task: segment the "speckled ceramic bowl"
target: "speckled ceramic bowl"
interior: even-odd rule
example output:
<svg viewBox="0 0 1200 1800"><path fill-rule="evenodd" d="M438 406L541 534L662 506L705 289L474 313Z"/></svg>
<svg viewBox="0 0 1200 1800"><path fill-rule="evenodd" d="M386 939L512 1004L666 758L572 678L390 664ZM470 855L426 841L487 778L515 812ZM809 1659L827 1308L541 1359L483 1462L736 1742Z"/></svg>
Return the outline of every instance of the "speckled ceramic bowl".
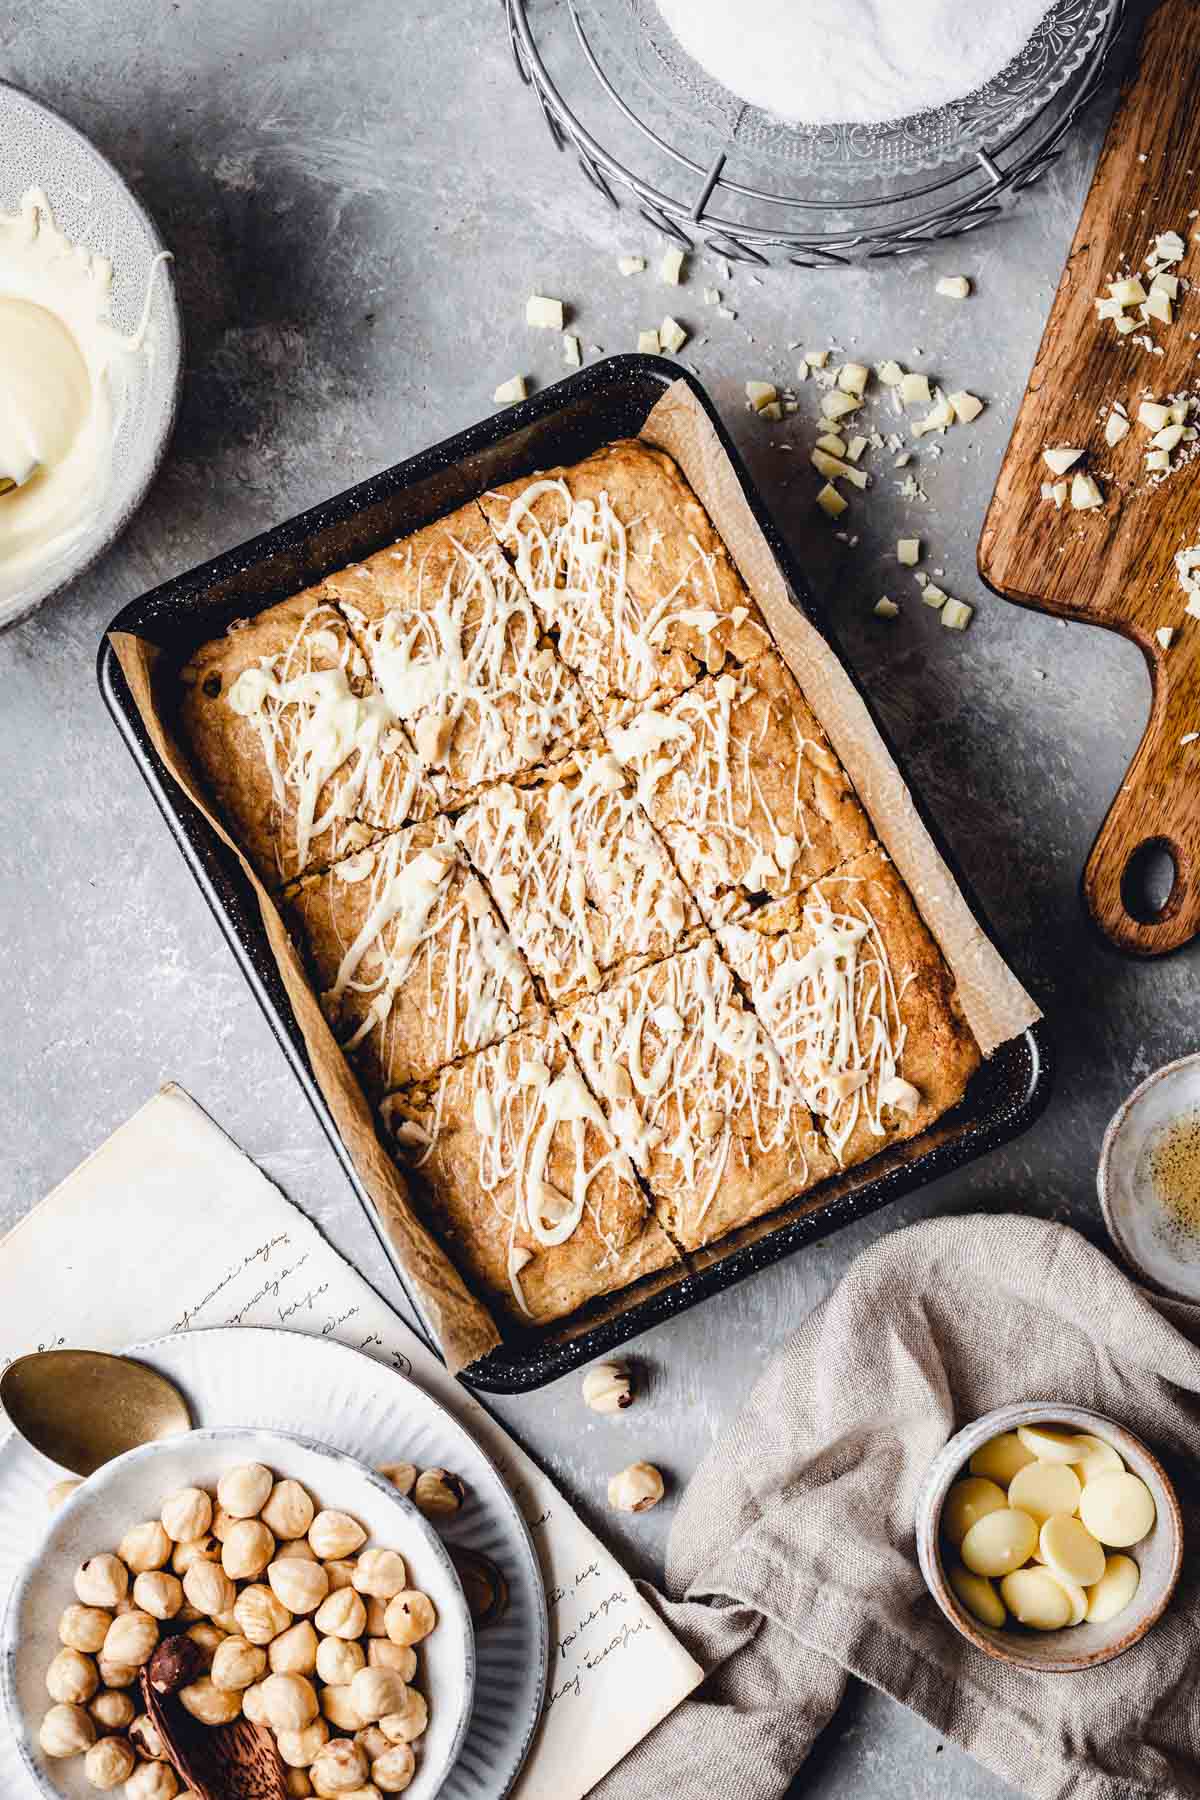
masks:
<svg viewBox="0 0 1200 1800"><path fill-rule="evenodd" d="M916 1525L918 1555L923 1576L938 1606L958 1632L990 1657L1021 1667L1051 1673L1078 1671L1115 1658L1143 1637L1165 1610L1177 1582L1182 1564L1183 1530L1179 1505L1171 1484L1157 1460L1137 1437L1106 1416L1070 1405L1032 1404L1005 1406L982 1416L952 1437L930 1467L918 1502ZM951 1588L942 1559L941 1517L950 1486L966 1472L971 1455L998 1434L1032 1424L1055 1425L1101 1438L1119 1452L1127 1468L1143 1480L1154 1498L1157 1519L1150 1534L1127 1551L1140 1566L1141 1580L1131 1605L1106 1624L1080 1624L1050 1633L1011 1626L993 1630L967 1612Z"/></svg>
<svg viewBox="0 0 1200 1800"><path fill-rule="evenodd" d="M1154 1072L1130 1095L1111 1120L1103 1139L1097 1173L1097 1192L1108 1231L1122 1258L1141 1278L1164 1292L1190 1302L1200 1301L1200 1236L1181 1228L1166 1212L1151 1172L1150 1157L1155 1144L1173 1122L1200 1115L1200 1054L1188 1055Z"/></svg>
<svg viewBox="0 0 1200 1800"><path fill-rule="evenodd" d="M346 1511L361 1522L372 1545L397 1549L407 1561L411 1583L431 1595L438 1613L438 1627L420 1647L420 1684L429 1704L429 1729L420 1741L416 1776L406 1792L411 1800L434 1800L459 1752L471 1710L475 1669L474 1636L461 1586L446 1549L428 1522L389 1482L344 1454L302 1438L262 1429L199 1430L137 1448L101 1468L50 1521L40 1552L13 1589L4 1624L0 1685L24 1766L44 1800L93 1800L95 1791L86 1781L81 1758L59 1761L46 1758L38 1744L38 1728L49 1703L44 1684L45 1670L60 1646L56 1630L60 1614L75 1599L71 1578L84 1557L115 1546L132 1524L158 1516L166 1495L189 1484L213 1489L224 1471L252 1460L303 1483L320 1506Z"/></svg>

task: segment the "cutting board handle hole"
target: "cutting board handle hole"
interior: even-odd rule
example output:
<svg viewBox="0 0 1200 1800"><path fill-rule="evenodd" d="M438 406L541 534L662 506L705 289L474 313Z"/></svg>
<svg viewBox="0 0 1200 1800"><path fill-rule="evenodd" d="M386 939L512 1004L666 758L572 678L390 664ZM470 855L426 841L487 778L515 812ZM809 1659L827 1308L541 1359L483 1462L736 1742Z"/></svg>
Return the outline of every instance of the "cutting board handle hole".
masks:
<svg viewBox="0 0 1200 1800"><path fill-rule="evenodd" d="M1156 837L1144 840L1132 853L1126 865L1121 884L1121 897L1126 913L1139 924L1148 925L1162 921L1167 912L1177 884L1178 866L1174 852L1167 839Z"/></svg>

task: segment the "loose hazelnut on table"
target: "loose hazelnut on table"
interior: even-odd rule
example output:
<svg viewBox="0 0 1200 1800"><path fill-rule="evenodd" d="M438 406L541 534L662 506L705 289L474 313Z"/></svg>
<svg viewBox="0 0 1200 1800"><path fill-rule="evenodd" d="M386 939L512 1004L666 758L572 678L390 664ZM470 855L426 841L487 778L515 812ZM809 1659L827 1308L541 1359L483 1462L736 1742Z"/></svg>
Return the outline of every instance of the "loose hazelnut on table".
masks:
<svg viewBox="0 0 1200 1800"><path fill-rule="evenodd" d="M95 1695L100 1684L95 1663L86 1655L72 1648L63 1647L53 1658L47 1670L45 1680L46 1689L53 1701L73 1705L86 1705Z"/></svg>
<svg viewBox="0 0 1200 1800"><path fill-rule="evenodd" d="M242 1709L241 1691L218 1688L211 1677L206 1675L180 1690L178 1697L187 1712L203 1724L210 1726L230 1723L241 1715Z"/></svg>
<svg viewBox="0 0 1200 1800"><path fill-rule="evenodd" d="M633 1464L611 1478L608 1488L609 1506L616 1510L640 1512L650 1509L662 1499L665 1489L661 1473L649 1462L641 1461Z"/></svg>
<svg viewBox="0 0 1200 1800"><path fill-rule="evenodd" d="M253 1519L261 1513L276 1485L273 1473L260 1463L251 1463L234 1468L221 1477L217 1486L217 1503L234 1519Z"/></svg>
<svg viewBox="0 0 1200 1800"><path fill-rule="evenodd" d="M602 1414L613 1414L629 1407L633 1400L631 1383L629 1378L619 1366L614 1364L601 1364L585 1373L582 1385L583 1398L590 1409Z"/></svg>
<svg viewBox="0 0 1200 1800"><path fill-rule="evenodd" d="M110 1736L100 1740L87 1751L84 1763L85 1776L92 1786L105 1791L112 1790L126 1781L136 1768L136 1757L129 1743L121 1737Z"/></svg>
<svg viewBox="0 0 1200 1800"><path fill-rule="evenodd" d="M460 1477L444 1469L436 1468L423 1471L418 1477L412 1492L413 1502L424 1515L431 1517L451 1515L461 1509L466 1496L466 1488Z"/></svg>
<svg viewBox="0 0 1200 1800"><path fill-rule="evenodd" d="M57 1511L83 1483L77 1479L64 1479L51 1487L47 1492L47 1507L52 1512Z"/></svg>
<svg viewBox="0 0 1200 1800"><path fill-rule="evenodd" d="M258 1519L236 1520L223 1540L222 1565L225 1573L235 1580L253 1580L264 1572L275 1556L276 1546L272 1532Z"/></svg>
<svg viewBox="0 0 1200 1800"><path fill-rule="evenodd" d="M398 1674L405 1683L411 1682L415 1676L417 1665L416 1651L410 1647L395 1644L385 1637L372 1637L367 1644L367 1666L388 1668Z"/></svg>
<svg viewBox="0 0 1200 1800"><path fill-rule="evenodd" d="M261 1513L262 1521L278 1540L304 1539L316 1514L314 1504L304 1487L297 1481L286 1479L276 1483Z"/></svg>
<svg viewBox="0 0 1200 1800"><path fill-rule="evenodd" d="M139 1756L152 1761L162 1761L166 1759L166 1748L158 1728L148 1715L144 1713L136 1718L129 1729L129 1738Z"/></svg>
<svg viewBox="0 0 1200 1800"><path fill-rule="evenodd" d="M268 1721L276 1732L300 1732L317 1718L319 1708L315 1688L305 1677L293 1674L271 1674L263 1684L263 1704Z"/></svg>
<svg viewBox="0 0 1200 1800"><path fill-rule="evenodd" d="M112 1610L128 1594L128 1571L121 1560L110 1553L102 1553L84 1562L75 1573L74 1587L78 1600L85 1606Z"/></svg>
<svg viewBox="0 0 1200 1800"><path fill-rule="evenodd" d="M133 1700L126 1692L102 1690L91 1701L88 1708L100 1732L122 1732L131 1724L137 1714Z"/></svg>
<svg viewBox="0 0 1200 1800"><path fill-rule="evenodd" d="M371 1764L371 1780L382 1794L399 1793L409 1786L415 1771L415 1756L410 1746L405 1743L394 1745Z"/></svg>
<svg viewBox="0 0 1200 1800"><path fill-rule="evenodd" d="M410 1646L419 1642L431 1633L437 1622L436 1610L429 1596L417 1590L406 1590L392 1599L387 1608L386 1621L387 1636L395 1644Z"/></svg>
<svg viewBox="0 0 1200 1800"><path fill-rule="evenodd" d="M352 1700L351 1684L327 1684L320 1691L320 1702L322 1714L337 1732L355 1732L363 1727L366 1722Z"/></svg>
<svg viewBox="0 0 1200 1800"><path fill-rule="evenodd" d="M204 1561L195 1563L189 1568L183 1578L183 1591L186 1599L209 1618L234 1608L238 1597L234 1583L218 1563Z"/></svg>
<svg viewBox="0 0 1200 1800"><path fill-rule="evenodd" d="M164 1530L173 1542L190 1542L207 1536L211 1532L213 1508L210 1496L199 1488L189 1487L176 1492L165 1501L160 1516Z"/></svg>
<svg viewBox="0 0 1200 1800"><path fill-rule="evenodd" d="M317 1630L323 1635L350 1641L361 1636L367 1627L367 1612L363 1597L353 1588L343 1588L327 1596L317 1611L315 1619Z"/></svg>
<svg viewBox="0 0 1200 1800"><path fill-rule="evenodd" d="M61 1643L86 1654L96 1654L101 1650L113 1617L111 1611L83 1605L71 1605L66 1608L60 1618L58 1633Z"/></svg>
<svg viewBox="0 0 1200 1800"><path fill-rule="evenodd" d="M355 1567L352 1582L354 1589L362 1595L385 1599L390 1599L407 1586L407 1571L403 1557L393 1550L383 1549L367 1549L362 1552Z"/></svg>
<svg viewBox="0 0 1200 1800"><path fill-rule="evenodd" d="M267 1652L261 1647L253 1645L240 1636L229 1636L216 1648L210 1673L214 1685L222 1690L239 1692L251 1687L265 1675L267 1668Z"/></svg>
<svg viewBox="0 0 1200 1800"><path fill-rule="evenodd" d="M292 1625L293 1621L291 1613L270 1587L263 1584L255 1584L243 1589L238 1596L233 1609L241 1634L253 1644L266 1645Z"/></svg>
<svg viewBox="0 0 1200 1800"><path fill-rule="evenodd" d="M408 1688L403 1706L382 1717L379 1722L380 1728L390 1743L412 1742L424 1733L428 1725L428 1708L424 1696L416 1689Z"/></svg>
<svg viewBox="0 0 1200 1800"><path fill-rule="evenodd" d="M419 1474L416 1466L410 1462L397 1462L383 1465L378 1469L378 1473L391 1482L404 1497L410 1497Z"/></svg>
<svg viewBox="0 0 1200 1800"><path fill-rule="evenodd" d="M319 1796L332 1798L359 1789L368 1776L368 1761L360 1746L352 1738L333 1738L321 1749L310 1768L309 1774L315 1793Z"/></svg>
<svg viewBox="0 0 1200 1800"><path fill-rule="evenodd" d="M162 1569L170 1559L172 1551L171 1542L159 1519L133 1526L122 1539L117 1554L134 1575Z"/></svg>
<svg viewBox="0 0 1200 1800"><path fill-rule="evenodd" d="M147 1762L139 1765L127 1781L124 1792L126 1800L174 1800L180 1792L178 1779L172 1766L166 1762Z"/></svg>
<svg viewBox="0 0 1200 1800"><path fill-rule="evenodd" d="M323 1510L315 1516L308 1533L308 1541L321 1561L349 1557L358 1551L366 1541L367 1534L361 1525L348 1514L334 1510Z"/></svg>
<svg viewBox="0 0 1200 1800"><path fill-rule="evenodd" d="M184 1603L183 1587L178 1577L159 1569L138 1574L135 1580L132 1595L134 1606L160 1622L176 1617Z"/></svg>
<svg viewBox="0 0 1200 1800"><path fill-rule="evenodd" d="M319 1641L316 1652L315 1671L323 1682L330 1685L347 1685L367 1663L363 1647L358 1642L347 1642L335 1636L326 1636Z"/></svg>
<svg viewBox="0 0 1200 1800"><path fill-rule="evenodd" d="M271 1670L278 1673L312 1674L316 1671L319 1639L312 1623L307 1619L303 1619L275 1638L269 1647L268 1658Z"/></svg>
<svg viewBox="0 0 1200 1800"><path fill-rule="evenodd" d="M107 1661L117 1664L139 1668L149 1661L159 1642L158 1622L146 1612L135 1610L115 1618L106 1636L102 1654Z"/></svg>
<svg viewBox="0 0 1200 1800"><path fill-rule="evenodd" d="M289 1767L308 1768L321 1748L329 1739L329 1727L324 1718L319 1717L300 1731L276 1731L276 1742L282 1761Z"/></svg>
<svg viewBox="0 0 1200 1800"><path fill-rule="evenodd" d="M75 1756L84 1752L95 1742L96 1734L95 1724L89 1713L81 1706L63 1703L52 1706L45 1715L39 1733L39 1744L46 1755L55 1759Z"/></svg>

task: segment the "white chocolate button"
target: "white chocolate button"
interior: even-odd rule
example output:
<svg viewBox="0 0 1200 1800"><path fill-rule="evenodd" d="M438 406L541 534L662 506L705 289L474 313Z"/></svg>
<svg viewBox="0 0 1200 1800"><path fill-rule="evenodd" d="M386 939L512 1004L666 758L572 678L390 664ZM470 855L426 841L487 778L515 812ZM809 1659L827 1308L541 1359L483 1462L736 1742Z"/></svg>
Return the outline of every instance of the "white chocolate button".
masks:
<svg viewBox="0 0 1200 1800"><path fill-rule="evenodd" d="M1017 1569L1029 1559L1037 1543L1038 1526L1028 1513L1010 1507L984 1514L968 1531L961 1544L962 1561L971 1573L996 1578Z"/></svg>
<svg viewBox="0 0 1200 1800"><path fill-rule="evenodd" d="M949 1582L956 1595L968 1612L982 1623L996 1629L1003 1627L1006 1617L1006 1610L990 1580L972 1573L957 1564L949 1571Z"/></svg>
<svg viewBox="0 0 1200 1800"><path fill-rule="evenodd" d="M943 1508L942 1525L946 1535L955 1547L960 1546L968 1530L980 1518L1007 1506L1006 1496L1002 1488L992 1481L976 1477L968 1477L953 1484L947 1493Z"/></svg>
<svg viewBox="0 0 1200 1800"><path fill-rule="evenodd" d="M1031 1455L1040 1460L1051 1463L1070 1464L1079 1460L1079 1440L1077 1435L1049 1427L1035 1426L1019 1426L1017 1432L1018 1438Z"/></svg>
<svg viewBox="0 0 1200 1800"><path fill-rule="evenodd" d="M1083 1586L1052 1569L1047 1570L1068 1595L1072 1608L1072 1614L1068 1621L1069 1626L1079 1625L1086 1618L1088 1606L1088 1594Z"/></svg>
<svg viewBox="0 0 1200 1800"><path fill-rule="evenodd" d="M1086 1447L1086 1452L1073 1465L1082 1485L1086 1485L1087 1481L1104 1472L1122 1472L1125 1466L1118 1452L1104 1440L1089 1434L1081 1434L1077 1440L1079 1444Z"/></svg>
<svg viewBox="0 0 1200 1800"><path fill-rule="evenodd" d="M1080 1504L1080 1513L1085 1525L1102 1544L1123 1548L1139 1542L1153 1527L1156 1515L1153 1497L1144 1483L1132 1473L1109 1471L1094 1477L1086 1484Z"/></svg>
<svg viewBox="0 0 1200 1800"><path fill-rule="evenodd" d="M1005 1576L1001 1583L1001 1592L1005 1605L1022 1624L1042 1630L1057 1630L1066 1626L1072 1614L1072 1601L1066 1590L1047 1569L1035 1567L1018 1569Z"/></svg>
<svg viewBox="0 0 1200 1800"><path fill-rule="evenodd" d="M1078 1519L1060 1514L1050 1518L1042 1525L1039 1540L1041 1558L1052 1573L1085 1587L1094 1585L1102 1578L1105 1566L1105 1552L1099 1541Z"/></svg>
<svg viewBox="0 0 1200 1800"><path fill-rule="evenodd" d="M1135 1560L1125 1555L1118 1554L1107 1557L1104 1576L1088 1590L1087 1618L1090 1623L1106 1623L1122 1611L1134 1598L1140 1582L1140 1572Z"/></svg>
<svg viewBox="0 0 1200 1800"><path fill-rule="evenodd" d="M969 1466L972 1474L992 1480L1006 1488L1018 1471L1036 1458L1026 1449L1015 1432L1006 1432L990 1440L972 1455Z"/></svg>
<svg viewBox="0 0 1200 1800"><path fill-rule="evenodd" d="M1036 1461L1019 1470L1008 1490L1009 1505L1027 1512L1036 1520L1039 1527L1049 1518L1057 1514L1073 1515L1078 1509L1081 1491L1079 1479L1072 1468L1064 1462Z"/></svg>

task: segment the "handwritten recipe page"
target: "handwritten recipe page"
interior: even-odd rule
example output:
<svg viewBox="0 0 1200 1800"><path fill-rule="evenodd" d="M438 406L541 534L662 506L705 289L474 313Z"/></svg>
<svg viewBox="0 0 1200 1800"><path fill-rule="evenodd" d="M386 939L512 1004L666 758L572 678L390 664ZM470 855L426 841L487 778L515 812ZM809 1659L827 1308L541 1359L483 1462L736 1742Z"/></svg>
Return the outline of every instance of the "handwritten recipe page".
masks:
<svg viewBox="0 0 1200 1800"><path fill-rule="evenodd" d="M272 1326L330 1338L374 1357L413 1379L465 1426L497 1465L529 1524L541 1561L550 1610L551 1658L547 1708L534 1749L514 1792L522 1800L578 1800L700 1682L702 1672L643 1600L632 1581L532 1460L265 1176L181 1089L169 1086L156 1096L22 1222L0 1246L0 1367L25 1352L67 1344L109 1349L196 1326ZM124 1250L130 1242L154 1246L154 1255L131 1259Z"/></svg>

